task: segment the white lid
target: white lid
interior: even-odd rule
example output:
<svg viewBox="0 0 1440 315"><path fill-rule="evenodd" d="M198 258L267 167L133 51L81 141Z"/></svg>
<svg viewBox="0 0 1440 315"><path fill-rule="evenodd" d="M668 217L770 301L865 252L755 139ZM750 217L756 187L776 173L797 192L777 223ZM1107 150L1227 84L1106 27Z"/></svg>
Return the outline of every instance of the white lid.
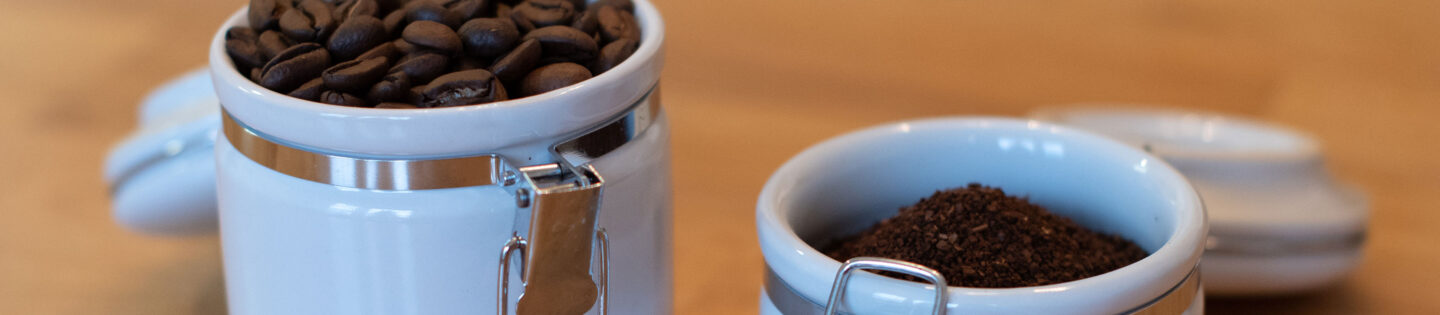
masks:
<svg viewBox="0 0 1440 315"><path fill-rule="evenodd" d="M214 141L220 126L219 107L208 72L202 68L181 76L151 92L140 105L139 129L111 149L104 164L104 177L111 189L113 214L116 221L128 229L147 234L162 235L186 235L210 233L216 230L215 165L213 151Z"/></svg>
<svg viewBox="0 0 1440 315"><path fill-rule="evenodd" d="M1105 105L1077 105L1073 106L1040 109L1030 113L1033 118L1095 131L1147 150L1176 167L1195 187L1205 202L1211 229L1204 267L1206 291L1218 295L1284 294L1316 289L1334 282L1356 266L1369 217L1364 194L1349 185L1334 180L1324 168L1322 151L1317 141L1301 132L1269 123L1231 116L1174 109Z"/></svg>

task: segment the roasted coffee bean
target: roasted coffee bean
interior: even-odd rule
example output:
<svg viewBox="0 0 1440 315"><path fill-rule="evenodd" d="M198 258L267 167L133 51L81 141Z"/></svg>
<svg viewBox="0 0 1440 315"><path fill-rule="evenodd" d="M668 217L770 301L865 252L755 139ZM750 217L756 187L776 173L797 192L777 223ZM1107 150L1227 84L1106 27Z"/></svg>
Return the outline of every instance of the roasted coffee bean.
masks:
<svg viewBox="0 0 1440 315"><path fill-rule="evenodd" d="M419 107L424 107L424 98L423 93L428 85L420 84L418 85L413 85L408 92L405 101L410 104L415 105Z"/></svg>
<svg viewBox="0 0 1440 315"><path fill-rule="evenodd" d="M524 17L520 12L512 10L510 14L498 17L504 17L508 16L512 21L521 34L525 34L533 31L536 27L529 19Z"/></svg>
<svg viewBox="0 0 1440 315"><path fill-rule="evenodd" d="M406 18L408 22L413 23L420 21L430 21L440 23L453 28L460 26L464 22L458 14L445 8L442 4L426 0L414 2L408 7L406 14Z"/></svg>
<svg viewBox="0 0 1440 315"><path fill-rule="evenodd" d="M253 41L249 41L238 39L227 39L224 45L229 56L242 71L263 66L267 60L263 57L258 48Z"/></svg>
<svg viewBox="0 0 1440 315"><path fill-rule="evenodd" d="M380 57L384 57L390 60L397 60L401 55L400 51L393 42L385 42L354 58L358 60Z"/></svg>
<svg viewBox="0 0 1440 315"><path fill-rule="evenodd" d="M346 1L344 5L338 6L336 12L339 17L337 20L342 20L357 16L366 16L377 17L381 11L380 4L375 0L349 0L351 1Z"/></svg>
<svg viewBox="0 0 1440 315"><path fill-rule="evenodd" d="M423 93L425 105L429 107L444 107L486 103L503 100L507 98L506 92L503 86L497 78L486 70L477 69L451 73L437 78L427 86Z"/></svg>
<svg viewBox="0 0 1440 315"><path fill-rule="evenodd" d="M436 51L449 55L460 51L462 47L461 41L458 35L448 26L432 21L415 21L408 25L402 33L402 38L407 42L418 47Z"/></svg>
<svg viewBox="0 0 1440 315"><path fill-rule="evenodd" d="M258 34L253 28L242 26L236 26L227 30L226 37L227 40L237 39L252 42L252 43L258 40Z"/></svg>
<svg viewBox="0 0 1440 315"><path fill-rule="evenodd" d="M599 32L603 41L607 43L612 42L620 38L627 37L639 41L638 30L638 26L633 24L634 22L633 17L627 18L624 11L619 10L612 6L605 6L596 11L599 25Z"/></svg>
<svg viewBox="0 0 1440 315"><path fill-rule="evenodd" d="M567 0L572 6L576 12L584 12L587 8L587 0Z"/></svg>
<svg viewBox="0 0 1440 315"><path fill-rule="evenodd" d="M357 59L336 64L323 72L322 76L325 86L331 89L346 91L365 91L384 76L389 66L389 59L384 57Z"/></svg>
<svg viewBox="0 0 1440 315"><path fill-rule="evenodd" d="M280 30L293 41L313 41L322 40L332 33L336 25L332 11L329 5L319 0L302 0L297 8L286 11L281 17L279 23Z"/></svg>
<svg viewBox="0 0 1440 315"><path fill-rule="evenodd" d="M381 103L377 104L375 108L380 109L417 109L418 107L414 105L403 103L390 102Z"/></svg>
<svg viewBox="0 0 1440 315"><path fill-rule="evenodd" d="M520 39L519 31L510 19L490 18L477 18L467 22L459 29L458 34L462 40L467 54L474 57L485 58L491 58L499 56L512 49Z"/></svg>
<svg viewBox="0 0 1440 315"><path fill-rule="evenodd" d="M252 68L249 73L249 77L248 78L253 82L259 82L261 77L263 73L261 68Z"/></svg>
<svg viewBox="0 0 1440 315"><path fill-rule="evenodd" d="M459 17L463 22L471 19L481 17L485 12L488 0L446 0L444 6L455 15Z"/></svg>
<svg viewBox="0 0 1440 315"><path fill-rule="evenodd" d="M397 10L391 12L384 17L383 21L382 21L387 34L399 34L406 22L405 11L401 10Z"/></svg>
<svg viewBox="0 0 1440 315"><path fill-rule="evenodd" d="M267 61L293 45L291 41L278 31L270 30L259 35L256 45L263 58Z"/></svg>
<svg viewBox="0 0 1440 315"><path fill-rule="evenodd" d="M397 39L391 42L402 55L414 55L422 51L414 45L413 45L406 41L402 38L403 39Z"/></svg>
<svg viewBox="0 0 1440 315"><path fill-rule="evenodd" d="M545 27L555 25L569 25L573 20L576 10L573 4L566 0L528 0L518 5L512 9L515 13L529 21L536 27Z"/></svg>
<svg viewBox="0 0 1440 315"><path fill-rule="evenodd" d="M263 67L259 84L274 91L290 91L302 84L320 75L330 62L330 54L320 45L313 43L302 43L291 47L278 54Z"/></svg>
<svg viewBox="0 0 1440 315"><path fill-rule="evenodd" d="M368 107L369 104L363 99L359 97L350 94L337 91L323 91L320 97L321 102L330 104L357 107Z"/></svg>
<svg viewBox="0 0 1440 315"><path fill-rule="evenodd" d="M340 24L328 41L326 47L335 55L337 60L349 60L389 40L383 24L379 19L369 16L358 16L349 19Z"/></svg>
<svg viewBox="0 0 1440 315"><path fill-rule="evenodd" d="M445 72L448 68L448 57L440 54L432 53L424 53L405 57L400 62L387 71L392 72L400 71L405 73L410 79L412 83L426 83Z"/></svg>
<svg viewBox="0 0 1440 315"><path fill-rule="evenodd" d="M488 71L489 62L483 61L475 58L467 57L462 57L456 62L452 62L451 72L478 69L485 69Z"/></svg>
<svg viewBox="0 0 1440 315"><path fill-rule="evenodd" d="M510 4L500 3L496 4L495 17L500 18L507 18L511 16L512 12L512 7Z"/></svg>
<svg viewBox="0 0 1440 315"><path fill-rule="evenodd" d="M593 35L597 32L599 27L597 10L587 10L574 20L571 26L586 34Z"/></svg>
<svg viewBox="0 0 1440 315"><path fill-rule="evenodd" d="M404 101L409 97L410 82L407 76L402 72L393 72L385 76L382 80L371 87L367 94L367 99L372 102L378 103L388 101Z"/></svg>
<svg viewBox="0 0 1440 315"><path fill-rule="evenodd" d="M586 8L589 10L595 10L600 7L607 6L612 6L623 11L631 12L635 9L631 0L598 0L591 4Z"/></svg>
<svg viewBox="0 0 1440 315"><path fill-rule="evenodd" d="M290 96L310 101L319 101L320 96L324 89L323 79L318 77L303 84L299 87L287 94Z"/></svg>
<svg viewBox="0 0 1440 315"><path fill-rule="evenodd" d="M602 48L591 68L593 74L598 75L609 70L618 65L633 54L638 47L637 42L628 38L622 38L609 44Z"/></svg>
<svg viewBox="0 0 1440 315"><path fill-rule="evenodd" d="M592 77L591 73L585 67L575 63L565 62L548 65L538 68L527 75L522 82L521 91L523 96L531 96L558 89L583 81Z"/></svg>
<svg viewBox="0 0 1440 315"><path fill-rule="evenodd" d="M582 63L587 63L591 61L598 51L597 43L593 38L572 27L566 26L550 26L535 30L525 35L524 40L534 39L538 40L542 47L543 54L542 63L546 63L558 61L564 61Z"/></svg>
<svg viewBox="0 0 1440 315"><path fill-rule="evenodd" d="M527 74L537 66L542 56L542 49L538 40L532 39L524 41L508 54L498 60L490 67L490 71L504 82L512 84L517 83Z"/></svg>
<svg viewBox="0 0 1440 315"><path fill-rule="evenodd" d="M247 19L251 28L258 30L274 29L277 25L281 15L287 10L278 3L289 0L251 0L247 13Z"/></svg>

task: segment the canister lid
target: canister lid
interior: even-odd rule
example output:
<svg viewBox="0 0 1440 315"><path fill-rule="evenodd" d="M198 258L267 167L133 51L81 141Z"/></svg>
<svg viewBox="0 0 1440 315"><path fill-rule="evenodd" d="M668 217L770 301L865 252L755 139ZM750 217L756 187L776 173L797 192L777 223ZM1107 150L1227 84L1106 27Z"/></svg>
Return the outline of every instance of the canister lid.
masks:
<svg viewBox="0 0 1440 315"><path fill-rule="evenodd" d="M1142 148L1163 159L1187 177L1205 202L1211 229L1202 268L1207 292L1217 295L1257 295L1294 293L1320 288L1341 278L1357 264L1365 234L1368 213L1363 192L1335 180L1324 169L1322 152L1317 141L1303 133L1271 123L1226 115L1155 107L1108 105L1074 105L1040 109L1030 113L1032 118L1094 131Z"/></svg>
<svg viewBox="0 0 1440 315"><path fill-rule="evenodd" d="M199 69L181 76L152 91L140 105L138 129L111 149L104 163L104 178L109 185L114 219L126 228L142 233L160 235L188 235L210 233L216 230L216 209L214 143L220 125L218 100L213 91L208 71Z"/></svg>

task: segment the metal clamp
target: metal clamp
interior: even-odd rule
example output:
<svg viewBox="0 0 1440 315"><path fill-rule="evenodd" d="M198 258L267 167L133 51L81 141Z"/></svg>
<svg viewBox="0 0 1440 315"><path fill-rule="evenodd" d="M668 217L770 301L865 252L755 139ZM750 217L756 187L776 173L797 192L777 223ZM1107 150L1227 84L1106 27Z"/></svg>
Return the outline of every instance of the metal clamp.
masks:
<svg viewBox="0 0 1440 315"><path fill-rule="evenodd" d="M946 311L946 304L948 286L943 276L938 271L920 264L898 260L873 257L858 257L847 260L838 271L825 306L824 315L838 314L840 306L843 302L843 298L850 276L857 270L880 270L907 274L927 280L935 286L935 294L932 311L933 315L944 315Z"/></svg>

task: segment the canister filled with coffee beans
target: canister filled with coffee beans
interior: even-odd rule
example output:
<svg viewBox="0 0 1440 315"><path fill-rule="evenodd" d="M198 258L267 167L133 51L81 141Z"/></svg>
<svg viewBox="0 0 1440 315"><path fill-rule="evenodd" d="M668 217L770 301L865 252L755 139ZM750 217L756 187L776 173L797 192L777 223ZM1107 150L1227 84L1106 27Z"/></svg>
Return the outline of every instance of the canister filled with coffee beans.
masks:
<svg viewBox="0 0 1440 315"><path fill-rule="evenodd" d="M657 85L663 58L663 23L649 1L285 1L256 0L226 21L211 43L209 77L190 76L177 85L213 85L213 96L194 96L193 115L160 115L184 122L142 121L142 129L172 131L140 133L120 145L106 166L121 223L139 230L160 233L203 233L217 208L230 314L444 314L490 312L529 314L668 314L671 301L669 132ZM206 175L215 177L214 195L167 202L158 187ZM177 163L204 164L194 152L214 147L213 173L198 166L167 174ZM207 95L206 91L183 89L165 93ZM179 130L166 128L190 124L198 127Z"/></svg>

